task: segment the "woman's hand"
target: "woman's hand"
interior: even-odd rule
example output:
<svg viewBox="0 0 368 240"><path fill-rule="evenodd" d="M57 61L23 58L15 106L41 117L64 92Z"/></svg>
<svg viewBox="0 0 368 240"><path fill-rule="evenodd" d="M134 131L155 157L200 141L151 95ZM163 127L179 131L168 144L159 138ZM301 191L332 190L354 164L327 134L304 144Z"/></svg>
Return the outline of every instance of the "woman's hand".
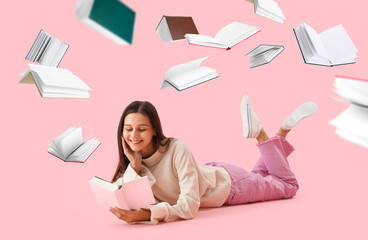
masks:
<svg viewBox="0 0 368 240"><path fill-rule="evenodd" d="M141 221L149 221L151 216L151 212L150 210L140 209L142 208L131 210L127 210L121 209L117 207L111 207L109 210L120 219L128 223L131 223Z"/></svg>
<svg viewBox="0 0 368 240"><path fill-rule="evenodd" d="M142 156L141 152L136 152L132 151L128 144L126 142L124 138L122 138L122 141L124 153L127 157L131 164L131 165L136 172L138 174L139 174L141 167L142 160Z"/></svg>

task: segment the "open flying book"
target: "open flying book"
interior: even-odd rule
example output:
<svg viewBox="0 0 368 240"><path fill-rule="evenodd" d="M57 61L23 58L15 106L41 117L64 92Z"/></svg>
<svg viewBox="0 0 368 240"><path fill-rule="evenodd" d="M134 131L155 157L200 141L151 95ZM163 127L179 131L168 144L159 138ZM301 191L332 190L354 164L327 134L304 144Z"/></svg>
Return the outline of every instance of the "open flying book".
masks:
<svg viewBox="0 0 368 240"><path fill-rule="evenodd" d="M214 38L205 35L195 34L185 34L185 38L187 39L190 44L206 46L218 48L229 49L246 39L260 31L257 27L252 26L245 24L237 22L233 22L222 28L219 32L218 32Z"/></svg>
<svg viewBox="0 0 368 240"><path fill-rule="evenodd" d="M216 70L206 67L200 67L200 64L209 57L205 57L200 59L199 59L182 64L171 67L166 73L161 85L161 89L168 88L171 84L176 90L180 91L210 80L218 77Z"/></svg>
<svg viewBox="0 0 368 240"><path fill-rule="evenodd" d="M265 17L282 24L286 18L285 17L281 9L275 1L271 0L248 0L249 2L253 2L254 4L254 10L256 14Z"/></svg>
<svg viewBox="0 0 368 240"><path fill-rule="evenodd" d="M42 65L48 66L57 67L68 49L69 45L53 37L41 29L36 38L33 44L26 57L26 59L32 62L38 62Z"/></svg>
<svg viewBox="0 0 368 240"><path fill-rule="evenodd" d="M155 203L155 201L149 181L147 176L139 178L129 182L124 183L120 185L113 184L101 178L95 176L89 182L91 188L99 205L104 208L108 209L115 206L126 210L130 210L140 208L146 205L153 204Z"/></svg>
<svg viewBox="0 0 368 240"><path fill-rule="evenodd" d="M302 54L305 63L310 64L320 65L327 66L332 66L348 64L355 63L356 54L358 51L349 36L346 32L342 25L338 25L334 27L330 28L319 34L311 27L304 23L301 23L298 27L294 29L294 32Z"/></svg>
<svg viewBox="0 0 368 240"><path fill-rule="evenodd" d="M342 97L344 102L346 102L350 104L349 108L339 115L332 120L330 124L336 127L335 133L339 135L342 138L362 146L368 148L368 80L339 76L335 76L335 82L333 91L341 97Z"/></svg>
<svg viewBox="0 0 368 240"><path fill-rule="evenodd" d="M162 40L166 42L176 41L185 39L184 35L188 33L189 34L198 34L198 31L192 18L193 17L187 16L163 16L159 24L156 29L156 31Z"/></svg>
<svg viewBox="0 0 368 240"><path fill-rule="evenodd" d="M76 9L77 18L82 22L113 41L119 44L132 44L133 34L135 19L135 12L119 0L78 0L78 3Z"/></svg>
<svg viewBox="0 0 368 240"><path fill-rule="evenodd" d="M48 152L63 160L67 162L85 162L86 160L94 151L101 143L95 138L91 138L83 141L82 132L82 127L73 126L61 134L50 142Z"/></svg>
<svg viewBox="0 0 368 240"><path fill-rule="evenodd" d="M280 45L271 45L261 44L253 50L246 55L247 57L248 55L249 59L250 67L253 68L270 62L284 50L284 47Z"/></svg>
<svg viewBox="0 0 368 240"><path fill-rule="evenodd" d="M24 71L20 74L23 78L18 82L21 83L36 84L36 85L41 96L47 98L90 98L88 91L91 90L83 81L69 71L65 69L45 66L32 64L28 64L31 68Z"/></svg>

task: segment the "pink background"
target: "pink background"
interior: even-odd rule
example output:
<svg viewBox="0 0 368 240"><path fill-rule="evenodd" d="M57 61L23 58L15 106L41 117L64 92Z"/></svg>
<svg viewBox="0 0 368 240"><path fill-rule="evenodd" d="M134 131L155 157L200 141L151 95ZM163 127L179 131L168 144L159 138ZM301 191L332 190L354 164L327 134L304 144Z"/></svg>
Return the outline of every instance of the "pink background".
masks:
<svg viewBox="0 0 368 240"><path fill-rule="evenodd" d="M216 1L204 0L175 1L171 0L141 1L124 0L137 12L133 46L118 45L78 21L74 12L77 1L24 0L5 2L0 11L2 38L0 43L2 83L0 98L1 108L1 196L0 212L2 229L0 235L1 239L126 239L134 237L138 239L186 239L195 236L211 239L229 238L250 239L367 239L366 222L368 196L367 187L368 150L339 138L328 122L349 106L332 99L333 94L331 90L335 74L367 79L368 46L366 1L361 0L350 3L346 1L324 0L295 1L277 0L287 19L283 25L254 14L253 5L243 0ZM127 104L134 100L149 100L158 108L166 135L181 139L189 145L198 163L202 164L209 161L226 161L250 169L259 156L254 139L243 140L239 107L243 93L248 93L263 125L270 135L276 132L283 119L303 101L314 101L320 106L316 115L304 121L288 136L296 150L290 157L290 163L300 183L300 189L296 197L292 199L212 209L201 209L195 219L157 225L127 225L97 204L87 182L95 175L108 179L112 177L118 158L116 131L120 115ZM69 69L92 88L90 100L42 99L35 86L18 84L20 72L28 67L25 56L41 28L71 46L59 67ZM359 51L356 64L330 68L304 64L292 29L304 21L319 32L339 24L343 25ZM168 43L162 42L154 30L163 14L172 15L192 16L200 33L213 36L224 26L233 21L243 22L258 27L262 31L229 51L189 45L186 41ZM48 142L72 125L82 125L84 138L93 135L103 143L84 164L66 163L47 153ZM211 55L202 65L217 69L219 78L181 92L171 88L160 90L161 79L171 66ZM272 63L250 70L245 54L261 43L285 45L285 50Z"/></svg>

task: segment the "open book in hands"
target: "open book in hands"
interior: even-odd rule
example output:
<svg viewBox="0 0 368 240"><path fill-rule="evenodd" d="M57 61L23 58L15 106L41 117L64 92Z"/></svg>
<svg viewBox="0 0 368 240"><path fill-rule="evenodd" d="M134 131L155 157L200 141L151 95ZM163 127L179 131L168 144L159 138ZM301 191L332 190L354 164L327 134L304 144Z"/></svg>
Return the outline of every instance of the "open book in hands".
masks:
<svg viewBox="0 0 368 240"><path fill-rule="evenodd" d="M228 50L234 46L239 43L260 31L257 27L252 26L245 24L237 22L233 22L222 28L219 32L218 32L214 38L205 35L197 34L185 34L185 38L187 39L190 44L206 46L226 49Z"/></svg>
<svg viewBox="0 0 368 240"><path fill-rule="evenodd" d="M61 134L50 142L48 152L63 160L67 162L85 162L88 158L100 144L98 140L94 138L83 141L82 134L82 130L81 126L77 128L77 127L73 126Z"/></svg>
<svg viewBox="0 0 368 240"><path fill-rule="evenodd" d="M89 182L91 188L94 194L99 205L107 209L111 207L118 207L122 209L129 210L140 208L146 205L153 204L155 203L155 201L149 181L147 177L142 177L129 182L124 183L121 185L117 185L109 182L101 178L94 176Z"/></svg>
<svg viewBox="0 0 368 240"><path fill-rule="evenodd" d="M171 85L172 86L179 91L189 88L204 82L218 77L216 70L206 67L200 67L200 65L207 57L202 58L182 64L171 67L166 73L161 85L161 89L167 88Z"/></svg>
<svg viewBox="0 0 368 240"><path fill-rule="evenodd" d="M310 64L320 65L327 66L332 66L348 64L355 63L356 54L358 51L347 33L341 24L334 27L330 28L319 34L311 27L304 23L301 23L298 27L294 29L294 32L302 54L305 63Z"/></svg>

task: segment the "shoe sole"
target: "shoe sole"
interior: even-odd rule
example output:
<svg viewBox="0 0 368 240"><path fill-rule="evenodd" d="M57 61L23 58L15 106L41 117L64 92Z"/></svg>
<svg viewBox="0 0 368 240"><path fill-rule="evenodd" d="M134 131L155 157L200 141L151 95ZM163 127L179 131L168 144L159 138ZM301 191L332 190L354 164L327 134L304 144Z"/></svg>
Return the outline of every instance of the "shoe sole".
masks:
<svg viewBox="0 0 368 240"><path fill-rule="evenodd" d="M251 134L251 132L252 126L250 112L251 114L250 107L250 100L248 95L244 95L241 102L241 113L243 124L243 135L245 138L249 138ZM248 129L244 129L244 121L245 117L248 124Z"/></svg>
<svg viewBox="0 0 368 240"><path fill-rule="evenodd" d="M297 108L291 115L293 116L292 121L288 121L290 122L286 123L292 127L296 126L299 122L305 118L314 115L318 108L316 104L312 102L306 102L308 103L304 103Z"/></svg>

